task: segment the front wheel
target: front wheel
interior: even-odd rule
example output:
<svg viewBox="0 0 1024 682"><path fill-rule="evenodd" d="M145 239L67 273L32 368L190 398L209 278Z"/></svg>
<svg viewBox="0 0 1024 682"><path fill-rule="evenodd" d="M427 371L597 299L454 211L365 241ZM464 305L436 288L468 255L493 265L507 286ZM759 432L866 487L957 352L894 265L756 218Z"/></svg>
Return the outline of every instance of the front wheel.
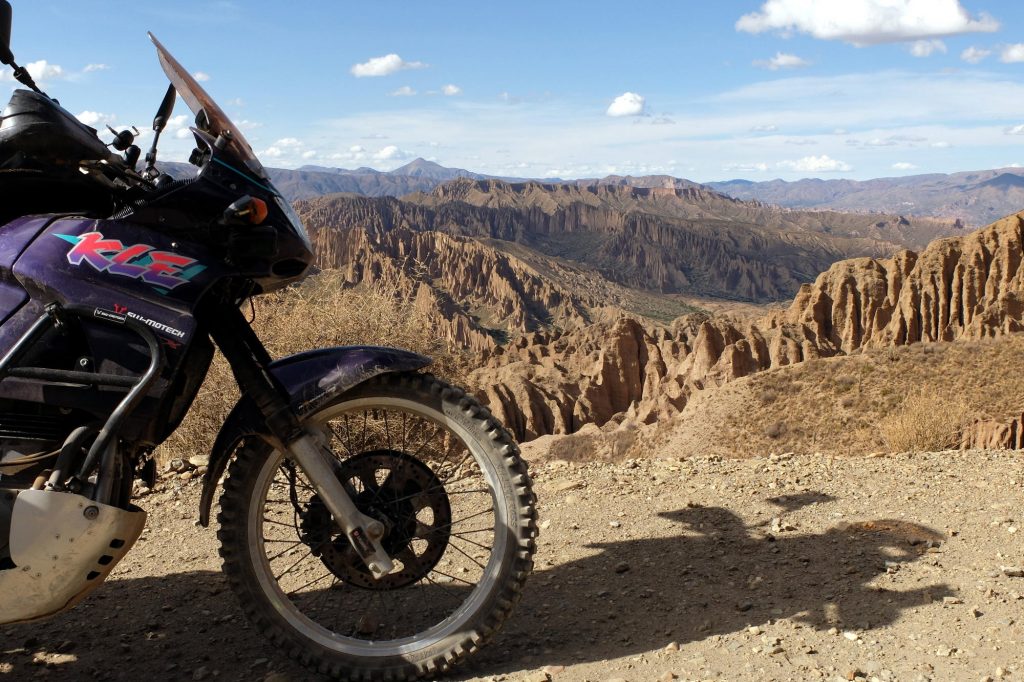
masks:
<svg viewBox="0 0 1024 682"><path fill-rule="evenodd" d="M489 413L465 392L426 374L383 375L357 387L309 418L308 425L322 430L336 459L335 472L361 511L383 522L387 532L381 543L395 562L397 570L377 581L365 568L301 469L282 453L259 443L243 444L230 468L221 499L219 536L226 575L253 625L302 664L334 677L358 680L403 680L441 673L481 646L507 618L531 569L536 530L534 498L525 466L511 437Z"/></svg>

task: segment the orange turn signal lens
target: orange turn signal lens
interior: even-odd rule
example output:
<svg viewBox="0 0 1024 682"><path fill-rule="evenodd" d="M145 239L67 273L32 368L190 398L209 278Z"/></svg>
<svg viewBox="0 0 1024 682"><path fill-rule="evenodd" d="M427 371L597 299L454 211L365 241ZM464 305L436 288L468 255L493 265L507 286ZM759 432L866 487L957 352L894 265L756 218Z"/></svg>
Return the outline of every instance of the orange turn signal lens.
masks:
<svg viewBox="0 0 1024 682"><path fill-rule="evenodd" d="M253 224L260 224L268 217L268 206L263 200L256 198L252 198L249 208L248 221Z"/></svg>

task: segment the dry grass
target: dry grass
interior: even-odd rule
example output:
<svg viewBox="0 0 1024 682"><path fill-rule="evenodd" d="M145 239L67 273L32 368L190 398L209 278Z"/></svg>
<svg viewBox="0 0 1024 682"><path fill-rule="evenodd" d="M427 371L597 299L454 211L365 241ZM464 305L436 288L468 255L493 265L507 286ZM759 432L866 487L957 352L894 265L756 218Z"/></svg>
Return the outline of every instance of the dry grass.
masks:
<svg viewBox="0 0 1024 682"><path fill-rule="evenodd" d="M1014 334L1002 338L913 345L906 347L872 349L851 356L813 360L744 377L717 389L695 393L681 415L658 426L657 445L668 457L690 454L717 454L723 456L747 456L788 451L848 455L959 445L958 439L949 434L967 418L1003 420L1020 414L1024 399L1024 334ZM921 394L934 397L933 412L941 416L941 424L923 428L924 434L916 438L902 441L894 434L898 417L912 422L915 408L922 414L921 419L933 416L907 397Z"/></svg>
<svg viewBox="0 0 1024 682"><path fill-rule="evenodd" d="M972 415L969 407L963 399L949 398L922 392L918 392L907 397L898 410L881 420L878 426L881 437L886 446L893 451L933 451L960 447L964 427L970 423Z"/></svg>
<svg viewBox="0 0 1024 682"><path fill-rule="evenodd" d="M325 271L286 291L255 299L257 315L253 326L271 355L278 357L309 349L331 346L364 344L399 347L433 357L432 372L457 383L463 382L469 367L465 354L439 339L434 322L427 313L417 309L413 301L400 295L397 283L386 280L367 286L346 289L338 272ZM217 352L204 384L183 423L158 451L159 458L186 457L208 453L215 437L230 410L238 399L238 389L225 359Z"/></svg>

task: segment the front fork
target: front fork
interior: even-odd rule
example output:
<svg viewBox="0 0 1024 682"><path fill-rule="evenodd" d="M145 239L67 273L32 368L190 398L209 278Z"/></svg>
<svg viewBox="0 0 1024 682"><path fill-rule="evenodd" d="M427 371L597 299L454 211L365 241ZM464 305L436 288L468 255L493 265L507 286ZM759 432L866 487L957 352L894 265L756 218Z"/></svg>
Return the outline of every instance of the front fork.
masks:
<svg viewBox="0 0 1024 682"><path fill-rule="evenodd" d="M374 577L381 578L394 571L394 563L380 544L386 529L381 522L360 512L336 475L332 465L333 457L319 434L303 427L281 388L268 369L271 358L237 306L223 305L203 316L212 337L228 361L242 392L253 398L264 418L272 439L271 446L287 453L305 473L332 516Z"/></svg>
<svg viewBox="0 0 1024 682"><path fill-rule="evenodd" d="M384 524L360 512L334 472L331 461L333 457L313 434L306 432L302 436L285 446L292 458L305 473L335 520L339 524L354 548L375 578L381 578L394 571L394 564L380 543L385 533Z"/></svg>

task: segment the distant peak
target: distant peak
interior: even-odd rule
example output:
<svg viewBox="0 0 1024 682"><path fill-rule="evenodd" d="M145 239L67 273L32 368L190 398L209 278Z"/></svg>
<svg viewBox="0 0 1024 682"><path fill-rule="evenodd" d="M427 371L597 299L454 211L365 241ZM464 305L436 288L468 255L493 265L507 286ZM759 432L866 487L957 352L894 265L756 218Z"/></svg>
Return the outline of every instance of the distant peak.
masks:
<svg viewBox="0 0 1024 682"><path fill-rule="evenodd" d="M417 157L416 159L394 170L393 172L397 172L405 170L424 169L444 169L444 167L437 163L432 161L429 161L421 157Z"/></svg>

